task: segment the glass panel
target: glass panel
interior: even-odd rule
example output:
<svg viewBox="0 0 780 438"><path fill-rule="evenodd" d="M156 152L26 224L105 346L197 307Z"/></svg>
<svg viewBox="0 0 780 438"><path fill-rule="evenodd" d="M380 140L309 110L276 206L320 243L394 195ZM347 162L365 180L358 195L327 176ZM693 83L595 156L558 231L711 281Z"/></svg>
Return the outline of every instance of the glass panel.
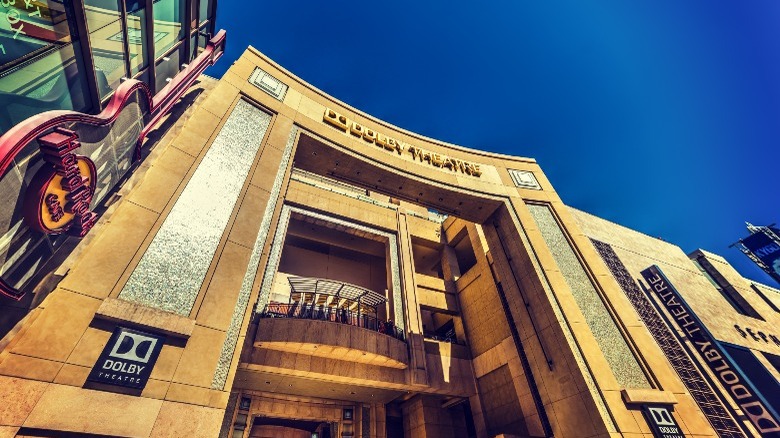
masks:
<svg viewBox="0 0 780 438"><path fill-rule="evenodd" d="M200 0L199 15L199 22L202 23L211 18L210 14L211 8L211 0Z"/></svg>
<svg viewBox="0 0 780 438"><path fill-rule="evenodd" d="M198 40L198 45L200 50L201 50L205 49L208 42L209 38L207 27L208 26L203 26L199 29Z"/></svg>
<svg viewBox="0 0 780 438"><path fill-rule="evenodd" d="M145 83L149 84L149 70L151 69L146 69L139 73L141 74L137 73L134 75L134 78L139 80Z"/></svg>
<svg viewBox="0 0 780 438"><path fill-rule="evenodd" d="M96 166L97 178L95 192L92 203L93 209L102 202L130 167L135 150L136 142L143 127L143 110L138 101L139 94L136 93L130 97L113 124L99 128L87 125L77 124L75 129L79 134L81 145L77 153L90 157Z"/></svg>
<svg viewBox="0 0 780 438"><path fill-rule="evenodd" d="M243 99L236 106L179 197L121 292L120 298L125 299L183 315L189 315L253 162L272 117Z"/></svg>
<svg viewBox="0 0 780 438"><path fill-rule="evenodd" d="M85 0L85 11L90 38L93 51L93 58L98 88L101 100L112 93L120 83L121 78L127 76L125 65L126 55L124 51L121 14L117 0Z"/></svg>
<svg viewBox="0 0 780 438"><path fill-rule="evenodd" d="M126 9L127 15L126 24L128 35L128 41L131 71L133 76L148 65L146 53L149 53L146 42L147 29L146 22L146 12L143 0L126 0Z"/></svg>
<svg viewBox="0 0 780 438"><path fill-rule="evenodd" d="M189 14L187 18L184 19L190 19L190 24L189 26L190 30L197 29L198 25L198 2L195 0L190 1L190 9Z"/></svg>
<svg viewBox="0 0 780 438"><path fill-rule="evenodd" d="M154 3L153 7L154 17L155 49L155 59L161 56L168 50L184 37L183 33L184 29L185 4L184 0L159 0Z"/></svg>
<svg viewBox="0 0 780 438"><path fill-rule="evenodd" d="M24 194L28 185L43 164L39 151L38 141L33 141L15 156L13 163L0 180L0 205L5 206L0 211L0 276L10 284L14 284L16 280L11 279L20 268L20 261L45 237L41 234L30 231L23 219L23 212Z"/></svg>
<svg viewBox="0 0 780 438"><path fill-rule="evenodd" d="M193 32L191 37L190 46L190 50L191 52L189 58L190 61L195 58L198 54L199 53L198 46L198 39L197 32Z"/></svg>
<svg viewBox="0 0 780 438"><path fill-rule="evenodd" d="M0 205L5 206L0 211L0 275L11 287L19 287L34 274L38 266L47 260L50 253L49 246L46 242L47 238L42 234L29 230L23 219L23 195L27 185L43 164L38 153L38 142L33 142L16 156L13 164L0 180ZM29 255L33 252L38 255Z"/></svg>
<svg viewBox="0 0 780 438"><path fill-rule="evenodd" d="M192 37L191 43L192 55L192 60L196 57L205 49L208 39L206 33L206 27L204 26L196 32L193 32Z"/></svg>
<svg viewBox="0 0 780 438"><path fill-rule="evenodd" d="M183 46L171 53L157 64L156 69L156 92L160 92L161 89L167 85L169 79L173 79L179 71L179 67L182 62L181 59L181 54L183 50Z"/></svg>
<svg viewBox="0 0 780 438"><path fill-rule="evenodd" d="M7 266L14 263L19 256L15 253L19 252L17 248L26 246L24 244L18 245L13 243L24 240L20 237L26 232L27 228L23 221L23 216L22 208L23 200L19 195L23 189L23 183L16 166L12 166L0 181L0 203L4 208L0 209L0 274L6 271Z"/></svg>
<svg viewBox="0 0 780 438"><path fill-rule="evenodd" d="M71 42L65 9L62 2L46 1L2 0L0 4L0 76L7 69L25 60L29 57L40 54L43 49L49 46L66 44Z"/></svg>
<svg viewBox="0 0 780 438"><path fill-rule="evenodd" d="M81 55L78 47L69 44L42 56L30 63L24 64L0 74L0 113L0 133L31 116L47 110L61 109L85 111L88 93L81 64Z"/></svg>
<svg viewBox="0 0 780 438"><path fill-rule="evenodd" d="M19 289L34 275L39 271L43 264L51 258L52 252L45 238L41 238L38 245L31 251L26 247L21 261L17 262L13 268L3 274L3 279L12 287Z"/></svg>

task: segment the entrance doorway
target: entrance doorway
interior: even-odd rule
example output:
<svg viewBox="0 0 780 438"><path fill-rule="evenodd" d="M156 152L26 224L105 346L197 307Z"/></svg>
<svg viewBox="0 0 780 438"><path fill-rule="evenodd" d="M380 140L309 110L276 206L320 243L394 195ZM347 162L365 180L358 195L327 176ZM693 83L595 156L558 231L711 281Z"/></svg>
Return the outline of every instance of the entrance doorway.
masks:
<svg viewBox="0 0 780 438"><path fill-rule="evenodd" d="M331 432L332 428L331 424L327 422L307 420L276 418L268 417L254 417L249 437L252 438L331 438L334 436Z"/></svg>

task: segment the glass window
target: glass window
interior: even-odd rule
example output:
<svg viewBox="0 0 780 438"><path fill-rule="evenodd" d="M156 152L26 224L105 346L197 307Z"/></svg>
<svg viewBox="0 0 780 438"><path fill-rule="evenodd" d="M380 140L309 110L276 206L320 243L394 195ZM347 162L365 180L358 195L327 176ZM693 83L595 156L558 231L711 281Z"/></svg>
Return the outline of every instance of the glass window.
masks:
<svg viewBox="0 0 780 438"><path fill-rule="evenodd" d="M19 252L23 252L23 258L8 271L2 274L3 280L12 287L18 289L24 286L26 282L32 278L39 270L40 266L46 262L52 255L52 251L46 238L42 238L35 248L26 248Z"/></svg>
<svg viewBox="0 0 780 438"><path fill-rule="evenodd" d="M211 18L210 12L211 10L211 0L200 0L199 13L199 22L202 23Z"/></svg>
<svg viewBox="0 0 780 438"><path fill-rule="evenodd" d="M62 109L85 111L88 106L87 101L88 91L84 77L80 49L72 44L64 46L40 55L27 63L0 73L0 108L0 132L4 132L11 127L31 116L47 110Z"/></svg>
<svg viewBox="0 0 780 438"><path fill-rule="evenodd" d="M155 58L159 58L162 55L184 37L185 3L184 0L159 0L153 4L154 17L155 49Z"/></svg>
<svg viewBox="0 0 780 438"><path fill-rule="evenodd" d="M143 69L148 65L146 53L149 53L146 42L147 29L146 22L146 12L143 0L125 0L127 13L126 22L128 41L131 72L134 75Z"/></svg>
<svg viewBox="0 0 780 438"><path fill-rule="evenodd" d="M117 0L85 0L85 14L93 52L93 58L98 88L101 100L113 92L120 83L122 77L127 77L125 64L126 56L123 43L124 39L123 35L120 9Z"/></svg>
<svg viewBox="0 0 780 438"><path fill-rule="evenodd" d="M159 93L161 89L167 85L169 79L173 79L179 71L179 67L182 62L181 59L181 54L184 49L182 44L179 49L172 52L166 57L161 60L156 66L155 73L156 87L155 92Z"/></svg>
<svg viewBox="0 0 780 438"><path fill-rule="evenodd" d="M0 103L0 132L4 132L12 126L35 114L48 110L63 109L83 111L87 110L88 94L81 65L82 60L79 49L73 46L65 7L61 1L29 0L0 0Z"/></svg>
<svg viewBox="0 0 780 438"><path fill-rule="evenodd" d="M198 28L198 2L194 0L190 2L190 8L188 17L187 17L190 21L190 30Z"/></svg>
<svg viewBox="0 0 780 438"><path fill-rule="evenodd" d="M198 36L198 54L203 51L206 47L209 40L209 36L207 26L204 26L199 29Z"/></svg>
<svg viewBox="0 0 780 438"><path fill-rule="evenodd" d="M25 282L31 278L51 254L49 237L29 229L23 219L24 201L21 196L27 190L28 186L40 169L44 165L39 153L39 146L37 141L32 141L15 156L13 164L0 179L0 204L7 207L0 209L0 276L10 286L18 289L23 286Z"/></svg>
<svg viewBox="0 0 780 438"><path fill-rule="evenodd" d="M190 52L189 60L191 60L195 58L199 54L198 45L198 35L197 31L191 34L190 48L191 54Z"/></svg>
<svg viewBox="0 0 780 438"><path fill-rule="evenodd" d="M191 59L196 58L205 48L208 42L207 31L207 26L204 26L191 34Z"/></svg>
<svg viewBox="0 0 780 438"><path fill-rule="evenodd" d="M65 8L62 2L48 1L1 0L0 5L0 73L30 58L40 54L47 48L54 46L60 46L71 42L71 37L67 20Z"/></svg>

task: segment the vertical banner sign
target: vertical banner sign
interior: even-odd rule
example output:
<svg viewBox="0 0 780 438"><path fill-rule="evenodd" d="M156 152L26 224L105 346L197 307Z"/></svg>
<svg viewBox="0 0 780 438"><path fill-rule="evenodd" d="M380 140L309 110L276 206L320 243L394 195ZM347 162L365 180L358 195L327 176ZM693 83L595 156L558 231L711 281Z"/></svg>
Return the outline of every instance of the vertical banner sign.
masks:
<svg viewBox="0 0 780 438"><path fill-rule="evenodd" d="M780 281L780 244L776 242L769 236L763 232L757 232L742 240L743 245L748 248L751 252L763 262L774 275L777 280Z"/></svg>
<svg viewBox="0 0 780 438"><path fill-rule="evenodd" d="M659 438L684 438L685 436L682 430L674 419L669 408L661 405L642 405L642 412L652 431L654 437Z"/></svg>
<svg viewBox="0 0 780 438"><path fill-rule="evenodd" d="M136 389L143 389L148 380L152 370L164 343L165 337L157 334L148 333L121 327L117 327L86 380L93 382Z"/></svg>
<svg viewBox="0 0 780 438"><path fill-rule="evenodd" d="M650 291L663 305L672 317L679 328L686 333L698 355L702 357L709 368L734 401L742 410L763 437L780 438L780 422L774 412L765 405L751 384L746 379L682 298L678 292L656 265L644 270L641 274L650 287Z"/></svg>

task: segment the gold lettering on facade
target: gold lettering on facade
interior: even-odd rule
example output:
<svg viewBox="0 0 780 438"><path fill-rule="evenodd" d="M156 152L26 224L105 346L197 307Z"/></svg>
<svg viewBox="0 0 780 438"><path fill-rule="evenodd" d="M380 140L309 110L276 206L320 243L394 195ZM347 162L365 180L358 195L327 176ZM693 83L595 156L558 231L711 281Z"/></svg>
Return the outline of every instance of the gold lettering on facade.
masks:
<svg viewBox="0 0 780 438"><path fill-rule="evenodd" d="M480 178L482 172L479 164L472 163L445 156L398 140L375 131L338 113L330 108L326 108L323 117L324 122L356 137L361 138L368 143L373 144L388 151L393 151L400 155L408 151L412 160L428 164L432 166Z"/></svg>

